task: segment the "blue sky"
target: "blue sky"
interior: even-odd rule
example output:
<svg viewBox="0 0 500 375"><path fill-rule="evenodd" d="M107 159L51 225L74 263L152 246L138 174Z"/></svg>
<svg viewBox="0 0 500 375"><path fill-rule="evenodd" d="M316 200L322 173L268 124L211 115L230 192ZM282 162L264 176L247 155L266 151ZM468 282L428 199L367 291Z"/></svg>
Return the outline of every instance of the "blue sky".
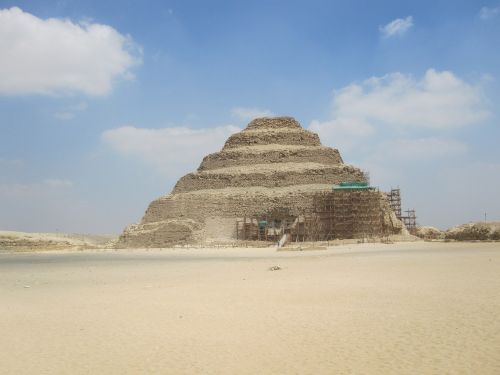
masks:
<svg viewBox="0 0 500 375"><path fill-rule="evenodd" d="M445 228L463 222L485 219L500 220L500 153L499 149L500 49L500 1L452 1L212 1L0 1L0 228L25 231L120 232L126 224L138 221L151 200L170 191L179 176L195 169L205 154L219 150L227 136L258 115L290 115L298 119L303 126L319 133L324 144L339 148L345 161L369 170L373 184L385 190L398 186L402 189L404 207L416 209L420 223Z"/></svg>

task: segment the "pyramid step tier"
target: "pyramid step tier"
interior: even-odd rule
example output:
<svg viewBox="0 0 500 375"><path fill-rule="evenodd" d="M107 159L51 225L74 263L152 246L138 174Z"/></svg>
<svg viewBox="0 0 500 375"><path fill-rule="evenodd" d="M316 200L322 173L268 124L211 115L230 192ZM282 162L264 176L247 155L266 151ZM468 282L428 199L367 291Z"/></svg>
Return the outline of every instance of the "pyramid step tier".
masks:
<svg viewBox="0 0 500 375"><path fill-rule="evenodd" d="M247 130L231 135L226 142L223 149L225 150L244 146L278 144L285 145L319 146L322 146L318 135L312 132L302 129L281 128L279 129L251 130Z"/></svg>
<svg viewBox="0 0 500 375"><path fill-rule="evenodd" d="M226 149L220 152L214 153L209 155L204 158L198 170L199 171L217 169L228 167L260 164L277 163L306 163L310 162L324 164L343 164L342 159L337 149L321 146L304 146L282 145L271 144L269 145L241 147L232 149Z"/></svg>
<svg viewBox="0 0 500 375"><path fill-rule="evenodd" d="M292 117L282 116L284 117L265 117L257 118L251 121L247 126L245 130L256 130L267 129L265 130L274 129L297 129L301 130L302 128L299 122Z"/></svg>
<svg viewBox="0 0 500 375"><path fill-rule="evenodd" d="M288 207L297 215L312 204L312 199L317 192L330 191L331 184L305 184L277 188L257 187L230 187L219 189L206 189L165 195L152 202L149 206L141 222L143 224L166 220L191 218L202 222L208 217L237 217L251 215L280 207Z"/></svg>
<svg viewBox="0 0 500 375"><path fill-rule="evenodd" d="M272 163L268 164L258 164L250 166L224 168L191 173L181 178L177 183L172 193L179 193L197 190L212 189L220 189L228 187L245 187L260 186L269 188L308 184L337 184L344 181L366 182L366 178L363 172L359 169L352 166L343 164L333 165L326 165L315 163Z"/></svg>

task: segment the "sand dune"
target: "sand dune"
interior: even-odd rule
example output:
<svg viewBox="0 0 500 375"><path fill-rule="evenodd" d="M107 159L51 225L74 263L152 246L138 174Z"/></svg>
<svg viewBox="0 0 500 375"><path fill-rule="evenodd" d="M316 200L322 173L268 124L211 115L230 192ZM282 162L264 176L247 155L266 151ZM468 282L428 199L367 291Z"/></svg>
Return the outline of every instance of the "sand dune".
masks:
<svg viewBox="0 0 500 375"><path fill-rule="evenodd" d="M343 246L321 251L276 252L272 249L235 249L100 251L0 254L0 373L6 374L366 374L500 374L500 245L496 243L426 243L386 244ZM282 270L268 270L277 264Z"/></svg>

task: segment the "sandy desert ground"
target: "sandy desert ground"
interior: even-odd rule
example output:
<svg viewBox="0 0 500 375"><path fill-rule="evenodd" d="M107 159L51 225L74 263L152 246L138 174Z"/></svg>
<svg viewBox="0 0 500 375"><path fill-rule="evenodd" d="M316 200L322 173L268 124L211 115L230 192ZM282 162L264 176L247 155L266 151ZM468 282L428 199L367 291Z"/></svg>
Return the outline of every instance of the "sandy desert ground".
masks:
<svg viewBox="0 0 500 375"><path fill-rule="evenodd" d="M13 253L0 253L0 373L5 374L416 374L500 374L500 243L435 243L419 242L387 245L373 244L334 247L327 250L278 252L273 249L203 249ZM280 270L270 271L271 266L280 266Z"/></svg>

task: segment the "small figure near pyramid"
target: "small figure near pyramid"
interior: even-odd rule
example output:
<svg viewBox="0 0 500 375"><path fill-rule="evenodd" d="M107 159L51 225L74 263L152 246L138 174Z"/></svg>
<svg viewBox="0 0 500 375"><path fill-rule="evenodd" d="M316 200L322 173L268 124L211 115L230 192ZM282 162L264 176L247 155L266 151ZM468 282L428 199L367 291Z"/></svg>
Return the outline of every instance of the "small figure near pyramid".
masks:
<svg viewBox="0 0 500 375"><path fill-rule="evenodd" d="M140 223L128 226L120 237L117 247L164 247L186 244L234 243L239 240L296 241L379 236L401 232L402 224L395 216L383 194L368 186L366 174L358 168L344 163L337 149L323 146L318 135L303 128L293 117L264 117L255 119L242 131L230 136L221 151L206 156L196 172L190 173L179 179L171 193L161 197L151 203Z"/></svg>

